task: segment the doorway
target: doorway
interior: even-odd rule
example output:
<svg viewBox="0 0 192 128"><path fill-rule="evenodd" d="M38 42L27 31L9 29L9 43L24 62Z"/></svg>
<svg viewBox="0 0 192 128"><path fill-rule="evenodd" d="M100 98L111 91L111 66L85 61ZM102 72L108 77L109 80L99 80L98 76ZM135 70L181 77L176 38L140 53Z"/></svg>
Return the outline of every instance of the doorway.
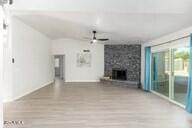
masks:
<svg viewBox="0 0 192 128"><path fill-rule="evenodd" d="M55 67L54 65L55 73L55 78L60 79L65 81L65 55L55 55L54 57Z"/></svg>
<svg viewBox="0 0 192 128"><path fill-rule="evenodd" d="M189 42L184 41L186 42L182 44L180 41L180 45L174 45L174 41L173 44L166 47L162 48L159 50L156 49L152 50L151 69L151 91L175 103L183 107L185 107L186 103L187 90L189 73L189 55L190 51L189 46Z"/></svg>

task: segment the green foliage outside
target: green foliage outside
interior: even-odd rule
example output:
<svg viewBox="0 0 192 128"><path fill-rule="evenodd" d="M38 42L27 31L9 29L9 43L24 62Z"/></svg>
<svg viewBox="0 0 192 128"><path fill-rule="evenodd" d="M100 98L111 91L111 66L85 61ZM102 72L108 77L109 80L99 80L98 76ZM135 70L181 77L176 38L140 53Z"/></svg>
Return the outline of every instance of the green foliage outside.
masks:
<svg viewBox="0 0 192 128"><path fill-rule="evenodd" d="M189 52L187 51L184 51L180 52L176 52L174 55L175 59L179 59L180 58L184 60L185 62L188 58L189 60Z"/></svg>
<svg viewBox="0 0 192 128"><path fill-rule="evenodd" d="M189 62L189 51L178 51L180 52L175 52L174 57L176 59L182 59L183 63L182 68L184 69L186 65L187 67L187 63Z"/></svg>

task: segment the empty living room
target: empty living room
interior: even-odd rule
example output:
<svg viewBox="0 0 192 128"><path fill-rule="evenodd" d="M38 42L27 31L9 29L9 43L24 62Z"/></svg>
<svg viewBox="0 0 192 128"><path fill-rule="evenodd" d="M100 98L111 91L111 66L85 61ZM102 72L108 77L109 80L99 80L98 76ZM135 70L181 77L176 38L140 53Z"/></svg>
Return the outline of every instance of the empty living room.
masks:
<svg viewBox="0 0 192 128"><path fill-rule="evenodd" d="M192 128L192 14L192 0L0 0L0 128Z"/></svg>

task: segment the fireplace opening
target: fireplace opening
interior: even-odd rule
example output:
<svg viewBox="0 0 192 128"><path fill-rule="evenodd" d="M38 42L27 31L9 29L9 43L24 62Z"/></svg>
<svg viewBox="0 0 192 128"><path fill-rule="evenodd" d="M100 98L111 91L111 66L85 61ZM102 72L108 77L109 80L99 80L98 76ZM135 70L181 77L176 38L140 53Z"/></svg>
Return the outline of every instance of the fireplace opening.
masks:
<svg viewBox="0 0 192 128"><path fill-rule="evenodd" d="M127 70L117 69L112 69L112 79L119 80L127 80Z"/></svg>

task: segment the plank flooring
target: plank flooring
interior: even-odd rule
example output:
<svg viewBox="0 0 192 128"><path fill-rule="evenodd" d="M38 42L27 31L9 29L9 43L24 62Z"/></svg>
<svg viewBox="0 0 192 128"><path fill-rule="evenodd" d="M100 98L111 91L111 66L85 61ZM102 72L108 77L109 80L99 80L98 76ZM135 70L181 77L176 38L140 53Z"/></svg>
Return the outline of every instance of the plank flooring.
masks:
<svg viewBox="0 0 192 128"><path fill-rule="evenodd" d="M57 80L54 84L47 86L32 93L16 101L4 104L4 120L9 121L24 121L24 124L15 125L9 124L5 125L4 128L192 128L192 115L188 113L183 109L153 94L144 92L136 88L128 87L122 87L111 85L107 85L99 83L64 83L61 81Z"/></svg>

